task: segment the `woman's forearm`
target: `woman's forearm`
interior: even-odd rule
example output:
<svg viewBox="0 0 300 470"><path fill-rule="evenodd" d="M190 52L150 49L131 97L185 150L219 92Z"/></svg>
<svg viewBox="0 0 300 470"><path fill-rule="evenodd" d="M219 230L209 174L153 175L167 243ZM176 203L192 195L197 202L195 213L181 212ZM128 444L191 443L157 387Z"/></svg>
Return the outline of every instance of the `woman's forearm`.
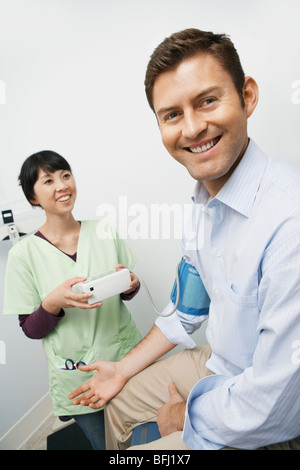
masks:
<svg viewBox="0 0 300 470"><path fill-rule="evenodd" d="M48 313L41 305L38 309L29 315L19 315L19 323L23 331L26 336L32 339L41 339L45 337L57 324L64 315L63 309L57 317Z"/></svg>

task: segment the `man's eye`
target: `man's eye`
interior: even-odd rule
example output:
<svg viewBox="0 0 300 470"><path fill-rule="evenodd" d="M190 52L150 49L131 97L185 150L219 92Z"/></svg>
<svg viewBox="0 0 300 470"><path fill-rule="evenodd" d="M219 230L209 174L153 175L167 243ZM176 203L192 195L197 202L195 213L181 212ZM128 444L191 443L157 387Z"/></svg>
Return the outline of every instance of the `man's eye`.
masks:
<svg viewBox="0 0 300 470"><path fill-rule="evenodd" d="M214 102L216 100L213 98L208 98L204 100L203 103L204 105L208 105Z"/></svg>
<svg viewBox="0 0 300 470"><path fill-rule="evenodd" d="M171 120L177 117L178 116L178 112L174 112L170 113L167 117L166 120Z"/></svg>

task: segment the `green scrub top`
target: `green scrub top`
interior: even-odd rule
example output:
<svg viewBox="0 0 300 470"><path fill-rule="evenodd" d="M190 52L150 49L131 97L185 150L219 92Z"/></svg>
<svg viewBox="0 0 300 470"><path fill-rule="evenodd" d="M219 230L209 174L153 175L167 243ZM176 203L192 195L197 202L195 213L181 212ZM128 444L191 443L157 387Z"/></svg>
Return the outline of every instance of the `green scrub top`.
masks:
<svg viewBox="0 0 300 470"><path fill-rule="evenodd" d="M63 282L74 277L92 277L114 269L116 265L123 264L131 270L136 262L136 258L124 241L120 239L111 226L100 221L81 221L76 262L49 242L32 234L15 245L9 251L6 274L4 296L4 313L17 315L30 314L36 310L47 295ZM102 306L89 310L74 308L64 309L65 315L43 340L45 352L49 362L49 387L55 416L82 414L96 411L88 407L74 406L68 398L69 393L90 379L95 373L76 370L63 370L66 359L71 358L74 362L83 361L87 364L99 360L118 361L141 340L141 336L130 314L120 296L120 294L104 301Z"/></svg>

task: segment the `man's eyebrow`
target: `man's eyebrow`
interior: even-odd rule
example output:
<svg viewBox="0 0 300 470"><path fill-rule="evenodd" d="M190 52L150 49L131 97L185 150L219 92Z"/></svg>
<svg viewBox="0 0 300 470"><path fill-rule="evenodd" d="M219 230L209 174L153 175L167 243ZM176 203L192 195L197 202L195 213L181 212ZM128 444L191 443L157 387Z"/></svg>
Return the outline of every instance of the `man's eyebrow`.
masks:
<svg viewBox="0 0 300 470"><path fill-rule="evenodd" d="M223 88L219 86L212 86L202 91L192 99L194 100L198 100L202 98L208 94L213 93L211 92L219 93L223 91ZM179 106L175 104L175 105L168 107L164 107L159 109L156 114L158 115L156 116L161 116L179 107Z"/></svg>

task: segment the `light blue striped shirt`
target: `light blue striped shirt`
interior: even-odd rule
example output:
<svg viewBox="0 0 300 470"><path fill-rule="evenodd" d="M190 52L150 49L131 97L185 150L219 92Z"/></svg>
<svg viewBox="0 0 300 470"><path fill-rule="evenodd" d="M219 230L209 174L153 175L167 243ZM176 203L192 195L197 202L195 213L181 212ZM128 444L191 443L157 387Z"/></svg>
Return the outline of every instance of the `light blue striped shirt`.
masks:
<svg viewBox="0 0 300 470"><path fill-rule="evenodd" d="M227 446L245 449L253 449L270 444L289 440L300 435L300 193L300 171L266 155L250 140L246 153L230 178L215 197L211 198L202 184L197 183L191 211L184 222L182 246L183 255L198 270L211 301L206 332L208 342L213 350L206 367L216 374L200 380L191 391L188 400L183 440L190 449L217 449ZM204 318L181 314L177 312L170 317L159 317L156 323L170 341L192 349L195 345L189 334L199 327Z"/></svg>

